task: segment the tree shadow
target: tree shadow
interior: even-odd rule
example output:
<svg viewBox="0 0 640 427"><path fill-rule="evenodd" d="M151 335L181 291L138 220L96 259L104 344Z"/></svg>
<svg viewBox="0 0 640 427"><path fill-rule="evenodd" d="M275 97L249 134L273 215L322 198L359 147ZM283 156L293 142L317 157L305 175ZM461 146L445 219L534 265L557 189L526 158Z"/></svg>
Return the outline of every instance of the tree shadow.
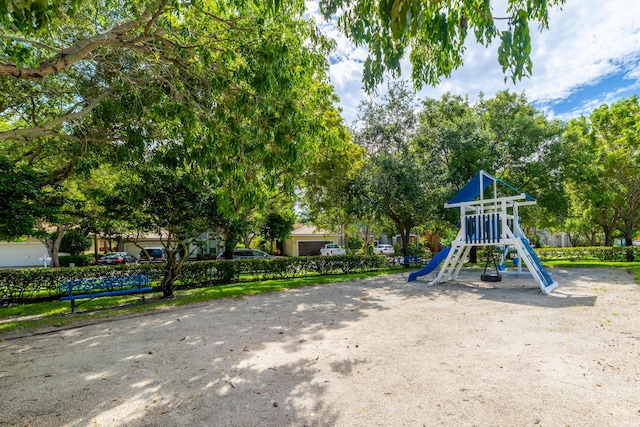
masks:
<svg viewBox="0 0 640 427"><path fill-rule="evenodd" d="M113 426L190 425L241 426L266 425L335 425L341 414L325 396L327 384L339 377L352 375L357 361L339 349L328 354L322 349L327 335L368 316L370 311L384 310L376 298L365 294L370 285L351 283L317 286L249 297L222 300L190 307L176 307L140 317L124 319L47 334L0 342L0 385L6 405L0 419L0 425L109 425Z"/></svg>
<svg viewBox="0 0 640 427"><path fill-rule="evenodd" d="M485 282L480 279L482 271L476 268L463 269L455 281L450 281L430 286L430 282L435 279L435 274L420 278L414 282L409 282L407 287L398 287L398 292L403 293L407 298L427 296L431 298L446 298L457 301L472 295L476 295L481 299L512 304L554 308L563 308L579 306L595 306L598 297L578 283L596 283L589 271L558 270L553 272L555 280L560 284L550 295L543 295L540 288L530 274L525 273L521 275L511 274L504 274L501 282ZM409 276L405 273L404 278Z"/></svg>
<svg viewBox="0 0 640 427"><path fill-rule="evenodd" d="M334 425L344 422L342 399L349 399L335 384L362 374L363 368L376 355L359 350L353 326L381 314L384 320L375 324L383 329L388 321L412 322L400 308L408 300L416 300L428 310L431 301L441 302L438 312L445 313L451 305L459 312L477 300L550 308L593 307L596 303L595 281L587 270L553 271L560 285L550 296L542 295L532 279L506 279L498 285L480 284L475 271L465 272L459 282L428 287L426 281L407 282L407 273L377 277L349 282L306 287L248 297L223 299L195 305L155 310L141 317L124 318L43 335L0 341L0 386L3 391L3 410L0 414L0 425L56 425L165 426L198 425L235 426L295 426ZM387 337L383 330L375 339ZM394 362L379 360L382 365Z"/></svg>

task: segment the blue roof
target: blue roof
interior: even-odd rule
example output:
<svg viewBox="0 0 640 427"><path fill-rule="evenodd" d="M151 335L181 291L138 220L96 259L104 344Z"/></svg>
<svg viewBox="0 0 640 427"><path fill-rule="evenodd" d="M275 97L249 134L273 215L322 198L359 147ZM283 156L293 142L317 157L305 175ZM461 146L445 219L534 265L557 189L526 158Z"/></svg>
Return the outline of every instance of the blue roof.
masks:
<svg viewBox="0 0 640 427"><path fill-rule="evenodd" d="M480 171L451 199L447 203L451 204L463 202L469 202L475 200L479 196L481 192L488 187L491 183L495 181L495 178L488 174L484 173L485 175L482 180L482 189L481 186L481 180L480 178L484 171Z"/></svg>
<svg viewBox="0 0 640 427"><path fill-rule="evenodd" d="M491 175L486 172L481 170L457 193L448 202L448 204L454 204L464 202L470 202L474 200L491 184L496 181L500 182L519 195L521 192L500 179ZM534 197L525 194L527 200L536 201Z"/></svg>

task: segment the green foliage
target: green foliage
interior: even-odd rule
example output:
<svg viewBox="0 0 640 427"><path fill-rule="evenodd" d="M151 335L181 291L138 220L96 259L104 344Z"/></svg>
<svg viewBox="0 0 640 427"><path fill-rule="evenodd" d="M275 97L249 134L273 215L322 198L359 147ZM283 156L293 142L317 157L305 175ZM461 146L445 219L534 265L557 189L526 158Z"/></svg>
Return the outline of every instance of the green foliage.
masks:
<svg viewBox="0 0 640 427"><path fill-rule="evenodd" d="M88 266L93 264L94 258L94 254L89 254L85 255L81 255L59 256L59 267L69 267L73 263L75 267L83 267Z"/></svg>
<svg viewBox="0 0 640 427"><path fill-rule="evenodd" d="M85 251L91 248L92 240L83 230L79 229L72 229L65 233L60 244L60 251L69 253L73 256L76 256Z"/></svg>
<svg viewBox="0 0 640 427"><path fill-rule="evenodd" d="M7 158L0 156L0 240L13 240L20 237L33 234L37 219L47 215L46 208L39 203L42 199L42 181L40 175L31 168L17 166Z"/></svg>
<svg viewBox="0 0 640 427"><path fill-rule="evenodd" d="M270 242L273 248L273 242L278 241L283 241L290 236L293 229L293 225L295 221L295 217L292 215L287 218L278 213L269 213L265 219L261 231L261 235L265 242Z"/></svg>
<svg viewBox="0 0 640 427"><path fill-rule="evenodd" d="M357 235L352 235L349 237L349 241L348 248L352 251L356 251L363 248L364 244L364 242L361 236Z"/></svg>
<svg viewBox="0 0 640 427"><path fill-rule="evenodd" d="M220 216L214 190L204 178L195 174L179 170L169 170L161 164L149 164L143 169L139 170L139 176L127 183L122 183L116 187L115 194L103 200L106 215L127 223L129 229L140 231L152 231L161 237L162 243L167 253L167 262L164 266L165 275L162 282L162 288L166 297L171 296L173 292L173 284L178 277L185 262L189 245L205 230L217 221Z"/></svg>
<svg viewBox="0 0 640 427"><path fill-rule="evenodd" d="M525 209L520 213L528 223L532 223L542 228L557 223L566 216L567 208L566 195L561 172L563 161L562 138L563 127L560 122L547 120L542 112L529 105L524 95L503 91L488 100L483 97L472 107L466 98L449 94L443 95L441 99L426 99L419 114L420 124L415 146L422 157L428 159L430 169L439 173L433 176L439 181L438 190L440 196L439 207L448 200L481 169L497 175L519 190L532 195L538 199L538 207ZM440 218L431 218L432 229L445 231L440 221L447 218L451 223L457 221L457 211L440 209Z"/></svg>
<svg viewBox="0 0 640 427"><path fill-rule="evenodd" d="M23 34L37 34L47 30L51 30L53 26L59 23L63 20L72 17L80 5L82 0L33 0L26 2L11 0L2 0L0 3L0 28L4 29L15 28L19 29Z"/></svg>
<svg viewBox="0 0 640 427"><path fill-rule="evenodd" d="M563 4L565 0L539 0L533 1L509 0L503 13L507 16L495 16L492 1L448 0L444 1L366 0L321 0L320 5L325 16L339 15L338 23L343 32L357 45L366 45L369 53L364 65L364 83L367 90L372 91L382 80L386 71L395 76L400 74L401 62L407 50L411 50L412 78L416 87L421 88L423 83L437 85L442 77L447 77L463 63L464 46L468 35L472 34L478 43L488 46L497 38L500 42L498 49L498 60L503 70L515 81L532 74L530 25L537 23L540 29L547 29L549 8Z"/></svg>
<svg viewBox="0 0 640 427"><path fill-rule="evenodd" d="M606 245L612 245L615 231L620 229L629 247L640 222L640 106L637 95L609 105L604 105L594 110L589 118L581 117L570 122L565 135L568 156L565 163L567 184L572 200L572 216L567 223L573 232L589 233L596 225L605 235Z"/></svg>
<svg viewBox="0 0 640 427"><path fill-rule="evenodd" d="M390 267L385 257L369 256L342 256L340 257L280 257L260 259L246 259L215 261L196 261L185 263L181 270L180 278L176 281L176 287L197 287L224 284L239 280L241 275L252 280L280 279L312 275L347 274L355 272L373 271ZM20 303L42 299L55 299L59 297L57 287L63 281L95 277L95 278L131 275L148 274L154 287L162 289L166 264L147 264L129 265L113 267L100 266L76 268L0 270L0 305Z"/></svg>
<svg viewBox="0 0 640 427"><path fill-rule="evenodd" d="M384 218L392 223L396 233L401 234L403 254L408 255L409 235L412 228L428 219L440 202L436 179L438 171L431 167L431 161L417 153L415 147L418 121L414 111L416 106L414 97L403 82L394 82L389 85L389 92L382 103L368 102L361 106L361 124L354 132L354 142L367 149L368 154L364 165L361 170L361 178L356 181L366 196L358 199L369 201L364 205L369 207L376 218Z"/></svg>
<svg viewBox="0 0 640 427"><path fill-rule="evenodd" d="M561 260L565 259L573 262L591 260L596 259L600 261L627 262L633 262L634 260L640 260L640 247L614 247L600 246L598 247L579 247L557 248L546 247L535 249L536 253L540 259L545 261L552 260Z"/></svg>

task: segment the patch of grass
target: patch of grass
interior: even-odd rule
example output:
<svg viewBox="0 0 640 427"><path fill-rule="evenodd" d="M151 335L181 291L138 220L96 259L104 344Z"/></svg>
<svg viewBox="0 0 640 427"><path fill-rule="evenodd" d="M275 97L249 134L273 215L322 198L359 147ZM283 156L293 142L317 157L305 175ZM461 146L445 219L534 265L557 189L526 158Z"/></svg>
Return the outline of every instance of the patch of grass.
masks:
<svg viewBox="0 0 640 427"><path fill-rule="evenodd" d="M551 260L542 262L544 266L565 268L576 267L627 267L635 264L640 265L640 263L625 263L610 261L602 261L594 259L592 260L571 261L567 260Z"/></svg>
<svg viewBox="0 0 640 427"><path fill-rule="evenodd" d="M175 290L173 299L163 299L161 292L146 293L146 303L142 304L139 296L130 295L98 298L91 300L78 300L76 304L76 314L71 314L70 301L59 301L41 302L10 307L0 308L0 334L18 331L24 329L42 330L69 326L95 319L100 319L129 314L134 314L169 307L204 302L217 299L239 297L313 285L335 283L372 277L397 272L397 269L344 275L317 276L250 282L240 282L232 284L208 287Z"/></svg>
<svg viewBox="0 0 640 427"><path fill-rule="evenodd" d="M640 283L640 262L617 262L593 260L581 261L573 262L575 261L560 260L544 261L542 265L549 267L567 268L576 267L604 267L627 268L635 277L636 283Z"/></svg>
<svg viewBox="0 0 640 427"><path fill-rule="evenodd" d="M636 265L629 266L629 271L633 274L634 274L636 282L639 283L640 283L640 263L631 263Z"/></svg>

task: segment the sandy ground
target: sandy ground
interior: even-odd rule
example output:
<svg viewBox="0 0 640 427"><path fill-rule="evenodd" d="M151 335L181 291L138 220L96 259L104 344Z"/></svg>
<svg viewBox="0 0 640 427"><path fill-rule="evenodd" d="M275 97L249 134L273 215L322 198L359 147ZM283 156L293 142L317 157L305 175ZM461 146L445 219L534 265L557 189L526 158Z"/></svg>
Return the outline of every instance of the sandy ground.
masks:
<svg viewBox="0 0 640 427"><path fill-rule="evenodd" d="M426 281L406 283L406 273L169 309L133 318L122 318L87 326L19 338L7 336L0 343L0 426L636 426L640 425L640 292L625 269L556 269L551 272L560 285L550 296L542 295L529 276L505 276L503 283L479 283L479 271L462 270L459 283L426 287Z"/></svg>

